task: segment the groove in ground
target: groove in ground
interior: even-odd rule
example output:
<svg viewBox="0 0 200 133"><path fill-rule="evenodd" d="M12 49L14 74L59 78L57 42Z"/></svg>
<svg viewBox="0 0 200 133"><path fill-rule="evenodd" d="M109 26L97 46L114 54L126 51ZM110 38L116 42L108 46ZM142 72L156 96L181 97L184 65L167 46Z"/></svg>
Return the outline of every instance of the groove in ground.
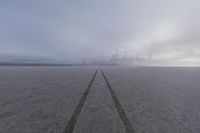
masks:
<svg viewBox="0 0 200 133"><path fill-rule="evenodd" d="M75 109L72 116L71 117L63 133L72 133L77 121L81 111L87 98L89 92L95 78L98 70L97 69L93 76L90 82L89 83L89 84L85 92L84 92L82 97L81 98L81 99Z"/></svg>
<svg viewBox="0 0 200 133"><path fill-rule="evenodd" d="M125 112L120 103L113 90L110 84L103 71L102 69L101 71L103 76L105 80L110 93L115 106L120 117L122 121L124 126L127 133L135 133L135 132L132 127L132 126L129 121Z"/></svg>

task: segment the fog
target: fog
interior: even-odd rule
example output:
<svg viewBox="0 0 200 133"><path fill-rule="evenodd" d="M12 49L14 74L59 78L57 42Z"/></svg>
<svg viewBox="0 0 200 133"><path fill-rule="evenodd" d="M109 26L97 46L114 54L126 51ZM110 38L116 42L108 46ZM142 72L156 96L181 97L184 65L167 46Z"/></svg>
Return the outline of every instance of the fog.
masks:
<svg viewBox="0 0 200 133"><path fill-rule="evenodd" d="M58 63L82 63L83 61L87 63L116 64L141 65L184 65L195 66L200 65L200 15L199 0L111 0L33 0L35 1L28 0L12 1L0 0L0 7L0 62L37 62L41 63L45 62Z"/></svg>

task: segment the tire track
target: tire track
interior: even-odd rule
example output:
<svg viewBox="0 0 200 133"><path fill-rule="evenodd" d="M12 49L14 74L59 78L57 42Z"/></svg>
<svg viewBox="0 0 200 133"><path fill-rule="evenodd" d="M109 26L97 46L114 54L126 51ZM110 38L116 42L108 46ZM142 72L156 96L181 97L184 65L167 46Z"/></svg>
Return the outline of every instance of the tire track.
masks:
<svg viewBox="0 0 200 133"><path fill-rule="evenodd" d="M124 126L127 133L135 133L135 132L132 127L132 126L129 121L125 112L120 103L113 90L108 80L103 71L102 69L101 71L106 83L111 95L113 101L119 115L122 121Z"/></svg>
<svg viewBox="0 0 200 133"><path fill-rule="evenodd" d="M64 133L72 133L77 121L81 111L87 98L89 92L95 78L98 71L98 69L97 69L88 85L88 86L85 92L84 92L82 97L81 98L81 99L75 109L72 116L71 117L66 127L63 132Z"/></svg>

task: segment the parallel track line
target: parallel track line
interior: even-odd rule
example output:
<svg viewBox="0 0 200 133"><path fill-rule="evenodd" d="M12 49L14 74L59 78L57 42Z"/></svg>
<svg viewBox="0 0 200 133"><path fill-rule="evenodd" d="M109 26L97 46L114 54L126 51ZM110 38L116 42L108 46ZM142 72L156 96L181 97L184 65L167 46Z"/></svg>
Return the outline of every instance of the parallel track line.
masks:
<svg viewBox="0 0 200 133"><path fill-rule="evenodd" d="M66 127L63 132L64 133L72 133L77 121L83 107L86 100L91 87L96 76L98 69L97 69L88 85L86 91L84 92L82 97L81 98L81 99L75 109L72 116L71 117Z"/></svg>
<svg viewBox="0 0 200 133"><path fill-rule="evenodd" d="M126 114L119 101L109 82L102 69L101 71L104 78L110 93L115 106L120 117L122 121L126 131L126 133L135 133L135 132L132 127L131 123L130 123Z"/></svg>

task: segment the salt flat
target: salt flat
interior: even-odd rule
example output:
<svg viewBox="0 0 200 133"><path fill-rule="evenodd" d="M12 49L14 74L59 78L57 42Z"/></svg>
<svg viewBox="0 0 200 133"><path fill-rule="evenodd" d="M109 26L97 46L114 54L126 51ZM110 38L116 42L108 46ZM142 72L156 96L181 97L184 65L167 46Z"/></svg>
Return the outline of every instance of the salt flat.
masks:
<svg viewBox="0 0 200 133"><path fill-rule="evenodd" d="M1 77L0 82L0 133L61 133L64 129L67 123L70 118L77 103L79 102L80 98L93 74L96 69L91 67L87 68L81 67L0 67L0 73Z"/></svg>
<svg viewBox="0 0 200 133"><path fill-rule="evenodd" d="M200 68L162 67L101 67L103 70L110 84L136 133L198 133L200 130ZM86 89L97 67L0 67L0 133L62 133L67 125L75 109ZM105 81L100 71L97 74L75 126L73 133L125 133L124 127L113 101Z"/></svg>
<svg viewBox="0 0 200 133"><path fill-rule="evenodd" d="M99 71L92 86L86 102L75 128L74 133L125 133L125 131L122 122L121 122L114 105L112 99L102 75L100 71Z"/></svg>
<svg viewBox="0 0 200 133"><path fill-rule="evenodd" d="M116 67L114 68L108 67L103 69L104 70L120 102L127 114L130 121L136 132L141 133L198 133L200 130L200 68L194 68L162 67Z"/></svg>

